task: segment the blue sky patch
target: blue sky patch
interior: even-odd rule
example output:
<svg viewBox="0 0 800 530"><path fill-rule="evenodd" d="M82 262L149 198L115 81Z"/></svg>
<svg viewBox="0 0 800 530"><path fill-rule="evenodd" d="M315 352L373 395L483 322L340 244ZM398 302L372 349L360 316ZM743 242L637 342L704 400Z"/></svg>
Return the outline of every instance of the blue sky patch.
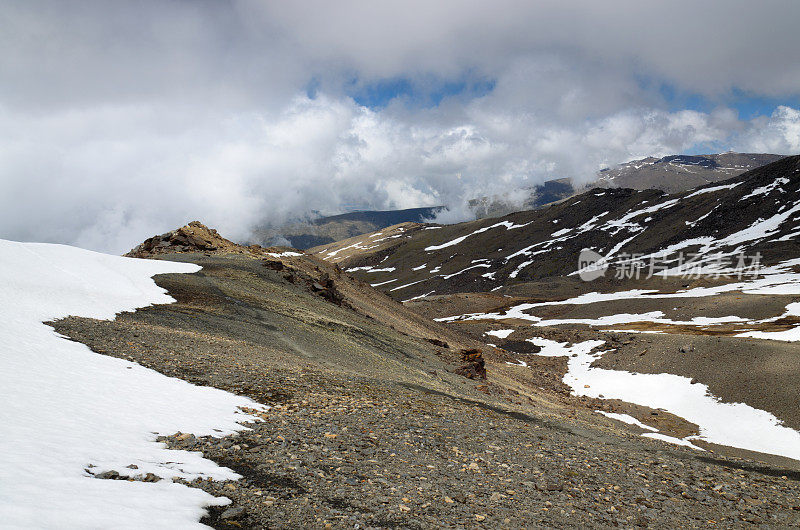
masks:
<svg viewBox="0 0 800 530"><path fill-rule="evenodd" d="M395 100L401 100L406 106L421 108L429 108L436 107L446 98L472 99L486 95L494 89L495 84L494 80L486 79L477 79L467 76L457 80L448 80L428 78L414 79L407 77L400 77L370 81L365 81L355 78L345 86L345 91L357 104L373 109L380 109L385 107Z"/></svg>
<svg viewBox="0 0 800 530"><path fill-rule="evenodd" d="M714 98L710 98L702 95L681 91L670 85L662 84L659 88L659 92L667 104L670 111L691 110L707 113L720 106L724 106L736 110L740 120L749 120L761 116L771 116L777 106L784 105L796 108L800 105L800 97L772 97L756 96L735 88L727 95Z"/></svg>

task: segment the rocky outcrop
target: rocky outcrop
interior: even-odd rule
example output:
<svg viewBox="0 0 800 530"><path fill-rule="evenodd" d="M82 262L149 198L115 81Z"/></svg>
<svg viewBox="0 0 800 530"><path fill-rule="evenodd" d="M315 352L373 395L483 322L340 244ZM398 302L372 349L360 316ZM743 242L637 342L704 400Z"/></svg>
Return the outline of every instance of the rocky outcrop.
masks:
<svg viewBox="0 0 800 530"><path fill-rule="evenodd" d="M486 379L487 375L485 365L485 361L480 350L476 349L461 350L461 360L465 363L453 372L470 379Z"/></svg>
<svg viewBox="0 0 800 530"><path fill-rule="evenodd" d="M222 251L228 253L246 253L261 249L256 245L248 247L239 245L219 235L215 229L209 228L198 221L193 221L185 226L169 232L149 238L126 254L124 255L130 257L144 258L159 254L191 252L209 252Z"/></svg>

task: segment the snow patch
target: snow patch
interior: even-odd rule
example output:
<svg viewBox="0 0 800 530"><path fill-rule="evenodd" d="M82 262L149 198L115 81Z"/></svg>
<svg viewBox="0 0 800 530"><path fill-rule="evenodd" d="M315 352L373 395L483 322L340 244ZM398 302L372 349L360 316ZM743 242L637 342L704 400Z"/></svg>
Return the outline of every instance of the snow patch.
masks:
<svg viewBox="0 0 800 530"><path fill-rule="evenodd" d="M651 426L645 424L641 422L635 418L629 415L621 413L615 413L603 411L598 410L597 412L609 418L629 424L634 425L643 429L654 432L659 430Z"/></svg>
<svg viewBox="0 0 800 530"><path fill-rule="evenodd" d="M430 246L423 249L426 251L431 251L438 250L459 244L471 236L476 235L497 227L503 226L508 230L521 228L530 224L530 222L522 224L516 224L509 221L503 221L490 226L478 229L469 234L457 238L443 244Z"/></svg>
<svg viewBox="0 0 800 530"><path fill-rule="evenodd" d="M3 352L0 356L0 417L0 510L3 526L18 528L177 528L204 527L197 522L205 514L204 507L230 502L169 480L176 476L190 480L199 477L223 480L239 478L237 474L201 457L201 453L167 450L155 437L182 432L220 437L243 429L240 422L256 419L239 411L239 407L263 408L249 399L165 376L128 361L92 352L87 346L63 338L42 322L73 316L110 320L119 312L175 301L150 278L156 274L197 272L199 265L111 256L62 245L23 243L0 240L0 338ZM93 474L113 469L123 474L131 463L139 467L130 474L153 473L166 479L155 483L95 479L85 470L91 465Z"/></svg>
<svg viewBox="0 0 800 530"><path fill-rule="evenodd" d="M724 403L710 393L706 385L694 383L688 378L671 374L644 374L590 367L606 352L591 353L605 342L598 340L585 341L570 345L541 338L526 339L542 349L535 355L567 357L568 370L562 381L572 388L574 395L608 399L617 399L655 409L662 409L699 426L700 435L681 440L688 445L693 439L800 460L800 433L785 426L771 413L757 409L743 403ZM667 440L663 435L652 433L647 436L677 443L675 439Z"/></svg>
<svg viewBox="0 0 800 530"><path fill-rule="evenodd" d="M501 339L505 339L515 331L514 329L507 329L503 330L495 330L487 331L485 335L489 335L497 337Z"/></svg>
<svg viewBox="0 0 800 530"><path fill-rule="evenodd" d="M742 197L740 201L744 200L748 198L760 195L767 195L773 191L776 187L789 183L790 179L784 177L780 177L771 183L762 187L756 188L748 194ZM782 192L784 190L779 190Z"/></svg>
<svg viewBox="0 0 800 530"><path fill-rule="evenodd" d="M700 195L719 191L727 189L731 189L736 187L742 183L737 181L737 183L725 185L721 185L702 189L694 192L682 198L686 199Z"/></svg>

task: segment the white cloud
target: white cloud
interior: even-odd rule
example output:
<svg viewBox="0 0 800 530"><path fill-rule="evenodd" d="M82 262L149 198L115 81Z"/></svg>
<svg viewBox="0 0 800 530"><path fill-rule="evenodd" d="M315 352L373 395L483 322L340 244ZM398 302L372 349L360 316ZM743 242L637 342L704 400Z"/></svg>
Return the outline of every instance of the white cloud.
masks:
<svg viewBox="0 0 800 530"><path fill-rule="evenodd" d="M732 9L729 2L655 4L629 1L525 2L405 2L401 4L348 2L143 2L134 4L82 1L65 3L30 0L5 6L0 21L0 237L73 243L92 248L123 252L146 237L197 218L243 240L258 223L277 223L317 211L330 214L352 207L389 209L449 203L455 220L468 198L509 191L563 175L585 180L601 167L639 157L677 153L705 143L742 151L800 152L800 117L792 106L779 107L772 116L742 122L723 102L732 86L759 95L796 94L800 81L800 38L794 28L800 4L784 2L743 3ZM347 96L347 87L398 75L423 88L453 79L491 79L495 88L477 99L455 94L430 109L395 101L380 111L360 107ZM670 109L658 87L661 82L723 101L712 113ZM312 79L318 80L320 96L309 100L304 89Z"/></svg>
<svg viewBox="0 0 800 530"><path fill-rule="evenodd" d="M423 124L371 111L348 100L321 96L314 100L298 96L282 113L188 116L192 109L121 106L35 115L0 112L0 128L15 140L0 144L3 192L0 196L0 222L4 237L68 242L91 248L121 252L143 238L197 218L236 238L246 238L251 228L261 222L277 223L314 211L337 213L341 207L402 208L440 204L452 204L456 210L469 198L506 191L561 176L588 177L602 166L648 155L678 152L698 143L736 137L742 150L775 151L797 149L800 112L790 108L779 108L771 118L748 123L696 112L626 111L568 126L530 116L485 110L481 101L467 107L461 115Z"/></svg>
<svg viewBox="0 0 800 530"><path fill-rule="evenodd" d="M740 149L745 149L757 152L800 153L800 110L785 106L779 106L769 118L759 118L754 120L756 125L745 132L737 143Z"/></svg>

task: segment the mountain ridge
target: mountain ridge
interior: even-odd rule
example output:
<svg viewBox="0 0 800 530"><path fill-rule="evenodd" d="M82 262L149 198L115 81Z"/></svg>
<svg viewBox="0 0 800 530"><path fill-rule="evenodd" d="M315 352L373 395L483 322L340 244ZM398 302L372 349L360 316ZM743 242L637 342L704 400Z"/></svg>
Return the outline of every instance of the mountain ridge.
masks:
<svg viewBox="0 0 800 530"><path fill-rule="evenodd" d="M615 187L638 189L658 189L672 193L683 191L708 183L723 180L780 159L781 155L754 153L729 153L703 155L671 155L660 158L651 157L632 161L599 171L594 180L580 186L574 185L571 179L565 178L548 180L535 186L500 195L474 198L468 201L467 208L476 219L501 217L515 212L536 209L566 199L591 187ZM297 222L274 228L257 228L251 238L253 242L269 246L279 244L305 249L332 243L406 222L425 222L431 220L448 207L436 206L399 210L360 210L336 215L319 217L303 222Z"/></svg>
<svg viewBox="0 0 800 530"><path fill-rule="evenodd" d="M419 282L403 289L405 295L417 296L429 292L488 291L508 281L521 281L577 272L579 250L593 247L602 254L624 252L653 253L694 238L720 234L732 235L749 227L763 214L778 221L784 213L778 211L782 204L800 200L800 156L785 158L756 170L693 190L671 195L655 190L637 190L617 188L591 190L545 209L511 214L501 218L448 225L414 226L413 230L392 238L388 247L375 247L371 242L381 240L370 234L331 245L313 248L310 252L332 261L375 284L395 280L394 286L381 287L393 293L396 286ZM788 220L768 240L746 245L749 250L762 252L768 264L795 251L794 233L798 228ZM782 188L775 179L788 179ZM783 202L768 199L777 194ZM647 230L651 226L658 226L658 230ZM574 264L569 270L563 264Z"/></svg>
<svg viewBox="0 0 800 530"><path fill-rule="evenodd" d="M637 189L657 189L669 193L676 193L714 182L725 180L761 166L780 160L784 155L761 153L746 153L726 152L728 153L697 155L669 155L661 158L649 157L624 163L614 167L601 170L596 181L592 185L603 187L613 187Z"/></svg>

